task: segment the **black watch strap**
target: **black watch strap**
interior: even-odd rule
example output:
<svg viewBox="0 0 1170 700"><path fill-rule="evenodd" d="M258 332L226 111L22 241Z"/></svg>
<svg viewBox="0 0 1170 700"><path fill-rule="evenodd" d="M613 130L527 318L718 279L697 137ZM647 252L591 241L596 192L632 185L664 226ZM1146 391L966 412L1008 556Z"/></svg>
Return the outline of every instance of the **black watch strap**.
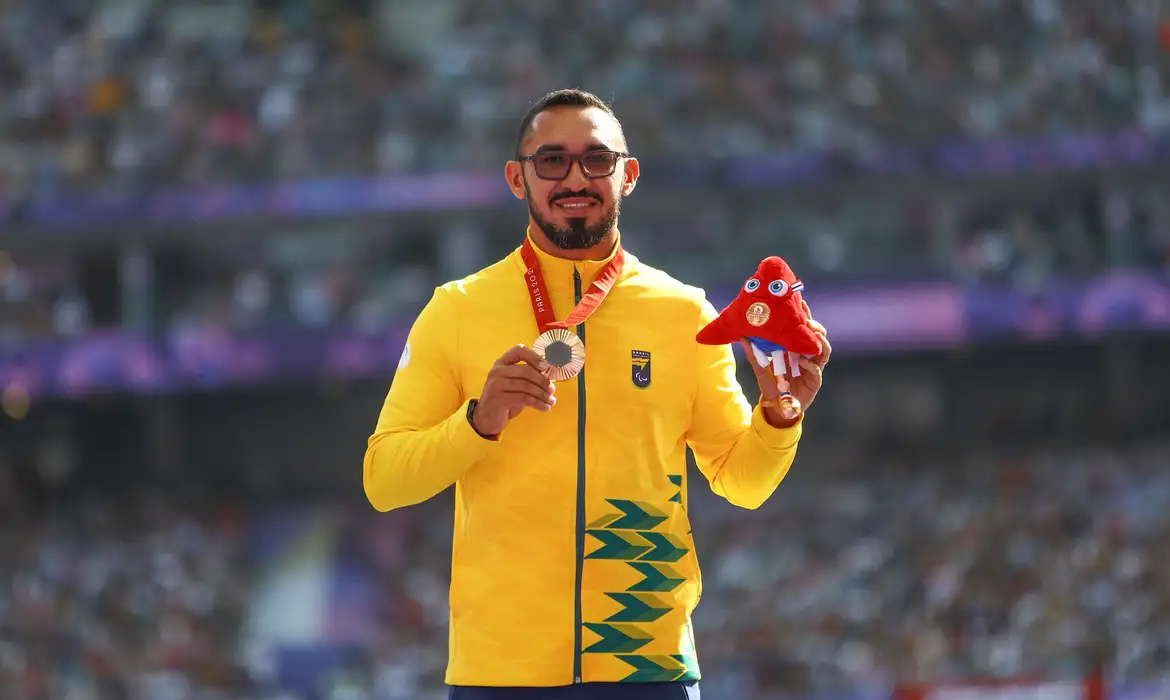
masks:
<svg viewBox="0 0 1170 700"><path fill-rule="evenodd" d="M474 413L478 403L478 399L470 399L466 413L466 418L468 423L472 428L474 432L482 438L490 440L495 440L497 436L491 435L485 435L478 430L474 422Z"/></svg>

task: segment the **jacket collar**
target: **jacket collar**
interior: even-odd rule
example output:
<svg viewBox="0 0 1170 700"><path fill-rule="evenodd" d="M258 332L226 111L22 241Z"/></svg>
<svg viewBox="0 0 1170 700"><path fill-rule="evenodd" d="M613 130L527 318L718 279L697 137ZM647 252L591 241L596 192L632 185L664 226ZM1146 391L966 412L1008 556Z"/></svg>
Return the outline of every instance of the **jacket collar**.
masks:
<svg viewBox="0 0 1170 700"><path fill-rule="evenodd" d="M530 227L526 232L526 236L538 259L544 281L550 290L574 291L574 270L579 271L582 281L582 290L587 289L604 266L610 262L616 253L617 245L605 258L598 260L571 260L550 255L537 246L531 235ZM621 278L625 278L628 274L634 258L626 251L625 262ZM513 256L516 264L522 273L526 268L518 247ZM621 241L620 230L617 234L617 242Z"/></svg>

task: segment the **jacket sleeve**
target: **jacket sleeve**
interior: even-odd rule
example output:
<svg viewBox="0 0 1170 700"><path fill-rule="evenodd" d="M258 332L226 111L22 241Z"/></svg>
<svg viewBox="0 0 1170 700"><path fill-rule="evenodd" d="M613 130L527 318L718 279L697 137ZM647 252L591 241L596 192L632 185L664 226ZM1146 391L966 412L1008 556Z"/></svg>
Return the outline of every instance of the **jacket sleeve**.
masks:
<svg viewBox="0 0 1170 700"><path fill-rule="evenodd" d="M364 491L371 504L379 511L386 511L422 502L442 492L489 452L497 443L479 436L465 419L470 399L465 397L454 358L458 357L458 336L455 305L450 291L439 287L414 323L373 433L368 440L363 467Z"/></svg>
<svg viewBox="0 0 1170 700"><path fill-rule="evenodd" d="M758 508L770 497L787 473L794 459L802 432L803 416L793 427L773 428L765 419L762 407L749 405L736 376L736 360L730 345L713 346L696 343L696 391L687 441L693 452L699 469L710 483L713 491L734 505L751 509ZM703 298L698 329L717 317L717 311Z"/></svg>

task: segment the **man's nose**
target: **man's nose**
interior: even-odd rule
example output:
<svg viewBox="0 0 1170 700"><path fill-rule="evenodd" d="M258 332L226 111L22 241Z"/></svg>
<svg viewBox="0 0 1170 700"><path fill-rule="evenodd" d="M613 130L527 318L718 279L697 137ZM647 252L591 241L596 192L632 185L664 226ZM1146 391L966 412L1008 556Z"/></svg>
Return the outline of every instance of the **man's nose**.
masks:
<svg viewBox="0 0 1170 700"><path fill-rule="evenodd" d="M572 164L568 173L563 181L566 185L584 185L589 182L589 178L585 175L583 163L579 160L575 160Z"/></svg>

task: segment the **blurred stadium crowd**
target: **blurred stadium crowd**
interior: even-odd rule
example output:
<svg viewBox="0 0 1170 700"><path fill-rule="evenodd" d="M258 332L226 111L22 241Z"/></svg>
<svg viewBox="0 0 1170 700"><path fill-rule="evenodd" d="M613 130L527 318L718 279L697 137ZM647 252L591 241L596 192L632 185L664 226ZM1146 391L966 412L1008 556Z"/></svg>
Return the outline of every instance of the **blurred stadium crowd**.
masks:
<svg viewBox="0 0 1170 700"><path fill-rule="evenodd" d="M514 144L517 117L545 90L576 84L613 99L636 155L663 162L802 149L859 154L882 144L1126 129L1170 131L1170 8L1165 0L989 0L601 1L575 4L456 0L397 3L399 13L361 2L155 3L148 0L14 0L0 4L0 200L9 203L99 189L499 168ZM708 700L768 700L881 687L900 678L1074 671L1101 663L1120 681L1165 679L1170 662L1170 447L1163 439L1125 445L936 450L809 457L761 512L737 513L691 482L692 511L707 589L696 619ZM62 459L43 441L34 460L20 457L0 438L0 696L7 700L302 700L273 682L274 661L250 646L244 632L257 575L248 543L264 512L207 483L139 494L131 479L101 493L41 501L29 496L28 463L50 482ZM1170 270L1170 201L1160 172L1088 173L1021 184L983 180L909 188L830 188L797 196L714 191L678 195L639 191L622 218L639 255L698 285L731 283L782 235L785 255L809 282L914 274L1024 289L1113 266ZM160 251L112 243L119 282L136 292L116 323L151 333L194 324L236 328L376 326L419 307L435 284L472 270L514 246L522 210L482 215L316 222L308 233L272 221L252 224L261 236L216 243L166 242ZM450 517L444 501L383 517L348 503L340 536L374 579L380 602L373 640L325 681L324 700L426 700L443 696ZM39 243L8 251L0 229L0 349L110 327L85 280L78 252ZM269 460L356 478L363 435L377 408L367 401L344 444L321 436L316 450ZM207 439L156 459L235 463L235 448ZM310 417L292 434L315 431Z"/></svg>
<svg viewBox="0 0 1170 700"><path fill-rule="evenodd" d="M72 502L52 516L19 517L26 493L6 491L0 499L6 506L2 542L4 580L0 588L0 685L6 698L25 700L157 699L257 697L231 693L255 687L240 665L235 643L243 622L249 582L247 562L240 555L247 521L177 508L170 497L136 497L130 490L113 499ZM219 689L216 695L202 694L201 688Z"/></svg>
<svg viewBox="0 0 1170 700"><path fill-rule="evenodd" d="M1088 0L874 2L817 0L777 3L758 0L610 1L570 7L491 1L443 0L415 10L414 24L394 27L393 9L379 14L377 3L342 2L180 3L14 1L3 12L0 86L5 96L1 167L11 187L176 183L496 167L515 142L516 116L550 86L590 85L619 105L630 142L640 155L722 155L798 148L861 150L886 142L1141 127L1156 130L1170 125L1166 76L1170 31L1159 0L1101 3Z"/></svg>

